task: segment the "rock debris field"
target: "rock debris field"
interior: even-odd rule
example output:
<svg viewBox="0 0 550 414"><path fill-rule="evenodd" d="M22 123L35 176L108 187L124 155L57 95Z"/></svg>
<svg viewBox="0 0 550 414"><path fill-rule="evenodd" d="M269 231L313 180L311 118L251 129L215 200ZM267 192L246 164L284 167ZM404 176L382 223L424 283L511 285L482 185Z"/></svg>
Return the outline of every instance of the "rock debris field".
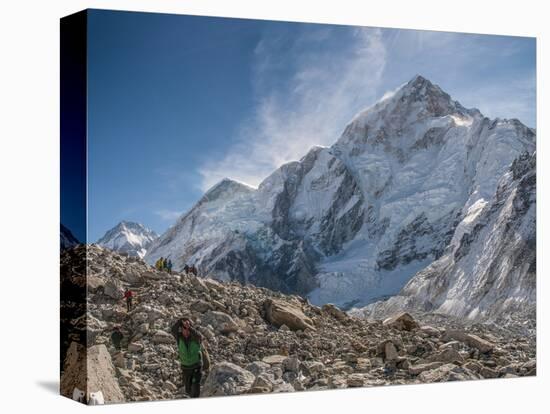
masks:
<svg viewBox="0 0 550 414"><path fill-rule="evenodd" d="M412 315L401 312L381 322L352 316L329 304L317 308L300 296L286 295L263 288L231 282L227 283L180 273L169 274L152 268L138 258L121 255L95 245L76 247L61 254L62 284L87 287L87 309L85 317L64 320L67 338L62 367L61 393L71 397L75 388L87 389L80 373L86 361L84 347L76 338L85 338L87 342L87 362L88 392L102 391L106 403L184 398L175 340L169 332L174 321L183 316L189 316L202 334L212 361L209 373L202 376L201 397L258 393L270 393L357 387L532 376L536 374L535 336L520 334L479 324L462 326L456 320L436 315ZM124 336L121 350L116 350L109 338L115 326L119 326ZM135 292L134 308L128 314L123 297L126 288ZM77 304L67 301L62 304L62 316L77 312Z"/></svg>

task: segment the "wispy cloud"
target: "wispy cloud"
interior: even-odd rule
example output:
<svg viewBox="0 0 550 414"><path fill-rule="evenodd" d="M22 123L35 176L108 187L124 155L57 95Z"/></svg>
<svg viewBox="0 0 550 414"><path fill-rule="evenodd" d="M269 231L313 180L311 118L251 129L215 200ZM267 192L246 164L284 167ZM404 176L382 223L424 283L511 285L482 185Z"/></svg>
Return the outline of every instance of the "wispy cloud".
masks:
<svg viewBox="0 0 550 414"><path fill-rule="evenodd" d="M366 28L348 29L319 27L321 28L300 33L266 33L257 46L255 52L254 80L258 103L257 109L252 119L242 125L235 145L220 159L209 160L200 167L201 186L204 191L223 178L228 177L256 186L275 169L284 163L302 158L313 145L329 145L335 142L346 124L356 112L371 103L376 98L386 63L387 52L380 29Z"/></svg>

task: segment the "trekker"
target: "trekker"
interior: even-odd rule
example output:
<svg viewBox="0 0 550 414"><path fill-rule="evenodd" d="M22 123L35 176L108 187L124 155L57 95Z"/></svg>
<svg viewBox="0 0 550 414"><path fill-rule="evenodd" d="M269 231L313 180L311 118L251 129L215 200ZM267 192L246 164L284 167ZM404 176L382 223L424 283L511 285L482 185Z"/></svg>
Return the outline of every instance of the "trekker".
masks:
<svg viewBox="0 0 550 414"><path fill-rule="evenodd" d="M115 348L118 352L121 348L121 342L123 338L123 335L121 331L119 326L115 326L111 335L111 340Z"/></svg>
<svg viewBox="0 0 550 414"><path fill-rule="evenodd" d="M127 312L130 312L132 307L133 293L132 291L128 289L124 294L124 298L126 299L127 308Z"/></svg>
<svg viewBox="0 0 550 414"><path fill-rule="evenodd" d="M169 258L166 263L166 267L169 274L170 273L171 275L172 271L172 262Z"/></svg>
<svg viewBox="0 0 550 414"><path fill-rule="evenodd" d="M155 267L157 270L161 270L162 257L158 259L155 263Z"/></svg>
<svg viewBox="0 0 550 414"><path fill-rule="evenodd" d="M200 383L203 369L207 373L210 366L210 358L202 340L202 335L192 325L190 318L181 318L171 328L172 335L176 338L179 358L182 371L182 379L186 394L192 398L196 398L200 396Z"/></svg>
<svg viewBox="0 0 550 414"><path fill-rule="evenodd" d="M190 269L190 268L186 263L183 269L183 270L185 274L189 273Z"/></svg>

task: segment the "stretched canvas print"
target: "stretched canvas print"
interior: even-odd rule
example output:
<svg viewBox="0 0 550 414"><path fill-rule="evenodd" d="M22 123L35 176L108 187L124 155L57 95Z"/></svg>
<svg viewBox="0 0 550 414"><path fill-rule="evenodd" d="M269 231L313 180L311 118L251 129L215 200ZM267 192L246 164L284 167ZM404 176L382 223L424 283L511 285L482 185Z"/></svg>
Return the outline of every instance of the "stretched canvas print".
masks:
<svg viewBox="0 0 550 414"><path fill-rule="evenodd" d="M536 374L536 75L535 38L97 10L87 10L61 19L61 394L87 404L174 399L531 376Z"/></svg>

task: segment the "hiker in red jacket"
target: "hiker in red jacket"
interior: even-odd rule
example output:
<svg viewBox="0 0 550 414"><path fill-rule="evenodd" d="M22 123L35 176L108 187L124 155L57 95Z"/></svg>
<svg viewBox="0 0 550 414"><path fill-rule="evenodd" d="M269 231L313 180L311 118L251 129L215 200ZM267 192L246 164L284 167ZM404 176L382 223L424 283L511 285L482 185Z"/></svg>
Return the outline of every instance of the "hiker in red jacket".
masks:
<svg viewBox="0 0 550 414"><path fill-rule="evenodd" d="M128 289L124 294L124 298L126 299L127 308L127 312L130 312L132 307L133 292L132 291Z"/></svg>

